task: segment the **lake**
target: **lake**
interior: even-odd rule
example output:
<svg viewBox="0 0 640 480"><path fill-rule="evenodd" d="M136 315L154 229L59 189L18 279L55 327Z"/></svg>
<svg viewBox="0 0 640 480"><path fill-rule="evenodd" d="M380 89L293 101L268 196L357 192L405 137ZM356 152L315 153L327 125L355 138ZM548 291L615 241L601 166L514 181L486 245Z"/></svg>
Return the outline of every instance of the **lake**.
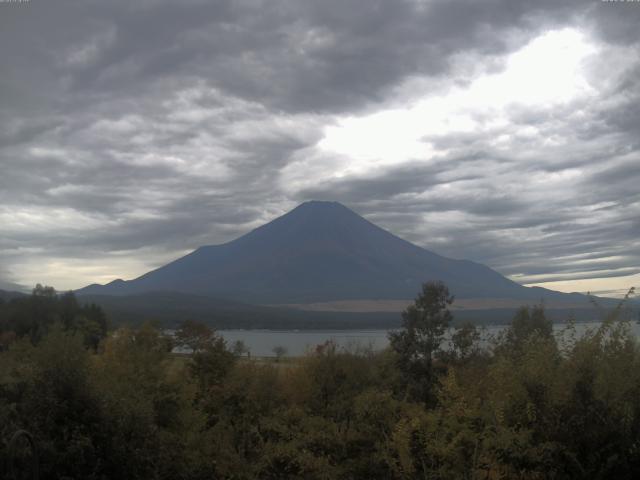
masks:
<svg viewBox="0 0 640 480"><path fill-rule="evenodd" d="M357 346L366 347L370 346L375 350L384 349L388 344L387 334L389 330L377 329L369 330L219 330L218 333L222 335L230 347L238 340L243 341L253 356L274 356L273 349L278 346L285 347L288 356L300 356L316 346L330 340L334 341L339 347L353 347ZM483 334L483 343L487 343L489 338L497 334L507 326L504 325L494 325L485 327ZM600 322L576 323L576 330L579 335L588 328L597 328ZM566 323L553 324L557 336L561 336ZM640 336L640 324L633 322L631 326L633 332L636 336Z"/></svg>

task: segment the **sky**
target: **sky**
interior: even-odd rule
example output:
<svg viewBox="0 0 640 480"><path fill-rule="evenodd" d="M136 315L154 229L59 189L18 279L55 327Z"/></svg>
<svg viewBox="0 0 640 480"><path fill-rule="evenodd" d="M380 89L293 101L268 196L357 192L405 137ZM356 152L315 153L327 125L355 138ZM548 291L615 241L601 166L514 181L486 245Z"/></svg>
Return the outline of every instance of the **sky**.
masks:
<svg viewBox="0 0 640 480"><path fill-rule="evenodd" d="M39 282L64 290L120 278L131 279L201 246L227 242L311 199L339 201L371 221L412 242L446 256L479 261L522 284L616 296L640 281L640 3L619 1L419 0L372 0L72 1L0 1L0 289L29 288Z"/></svg>

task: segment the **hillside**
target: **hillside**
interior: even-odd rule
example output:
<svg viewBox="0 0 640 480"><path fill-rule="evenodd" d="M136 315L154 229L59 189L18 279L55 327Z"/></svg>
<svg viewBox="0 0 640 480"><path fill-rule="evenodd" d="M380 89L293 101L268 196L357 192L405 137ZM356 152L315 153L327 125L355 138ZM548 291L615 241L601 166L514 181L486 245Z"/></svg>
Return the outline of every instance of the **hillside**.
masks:
<svg viewBox="0 0 640 480"><path fill-rule="evenodd" d="M12 291L10 291L0 290L0 299L4 301L7 301L16 298L24 297L26 294L18 292Z"/></svg>

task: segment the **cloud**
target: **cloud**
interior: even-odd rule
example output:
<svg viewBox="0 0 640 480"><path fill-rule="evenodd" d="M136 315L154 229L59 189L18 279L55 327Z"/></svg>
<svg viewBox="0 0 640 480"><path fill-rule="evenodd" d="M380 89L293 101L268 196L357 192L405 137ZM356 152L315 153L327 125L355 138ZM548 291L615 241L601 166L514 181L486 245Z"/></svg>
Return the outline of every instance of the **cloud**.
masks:
<svg viewBox="0 0 640 480"><path fill-rule="evenodd" d="M640 265L638 244L640 200L638 195L640 70L637 5L600 2L450 1L198 1L103 2L91 0L0 5L0 54L2 58L0 129L0 264L15 274L6 281L30 284L40 280L64 288L140 274L201 245L228 241L286 211L301 201L314 198L338 200L401 236L446 255L482 261L522 282L630 274Z"/></svg>

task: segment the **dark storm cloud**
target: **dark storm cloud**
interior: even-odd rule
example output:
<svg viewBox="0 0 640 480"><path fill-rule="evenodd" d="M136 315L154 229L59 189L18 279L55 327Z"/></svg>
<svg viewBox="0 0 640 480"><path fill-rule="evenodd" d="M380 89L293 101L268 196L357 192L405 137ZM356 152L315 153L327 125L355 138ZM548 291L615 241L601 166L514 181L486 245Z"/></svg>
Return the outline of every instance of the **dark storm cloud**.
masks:
<svg viewBox="0 0 640 480"><path fill-rule="evenodd" d="M298 111L342 111L361 107L384 99L385 91L410 75L440 75L448 73L450 56L460 52L494 55L503 54L526 40L532 30L559 24L576 15L580 2L545 2L495 1L479 3L471 1L449 2L336 0L322 2L274 1L156 2L144 4L125 2L40 2L3 12L3 54L10 64L25 68L29 83L47 82L50 88L65 88L77 96L140 92L163 77L202 78L229 94L287 110Z"/></svg>
<svg viewBox="0 0 640 480"><path fill-rule="evenodd" d="M598 267L602 276L639 265L638 232L638 105L637 58L615 85L603 85L601 98L558 108L511 108L509 134L532 125L541 131L536 139L512 141L507 150L495 147L485 132L445 134L427 139L440 156L429 164L421 159L339 179L319 179L311 186L287 181L289 169L304 171L306 158L318 159L318 173L348 159L330 158L315 151L325 127L341 116L373 112L414 93L404 85L417 79L433 86L433 94L472 82L481 72L502 70L506 56L548 29L574 26L589 32L601 43L634 49L640 8L584 1L370 1L233 1L47 2L34 0L19 4L0 4L0 169L0 282L19 282L21 265L41 259L108 259L126 252L142 256L151 245L155 250L146 263L157 264L195 247L230 240L308 198L336 199L404 237L442 253L486 262L509 275L579 274ZM544 186L518 188L516 184L577 168L581 176ZM539 138L559 134L575 147L539 147ZM593 265L583 266L569 255L600 252ZM608 72L599 64L591 75L604 79ZM540 259L558 258L546 271Z"/></svg>
<svg viewBox="0 0 640 480"><path fill-rule="evenodd" d="M613 6L605 4L608 2L594 2L587 12L587 20L592 26L595 32L603 41L625 45L633 44L637 44L640 40L638 36L637 26L640 21L640 10L630 2L620 2L620 5Z"/></svg>

